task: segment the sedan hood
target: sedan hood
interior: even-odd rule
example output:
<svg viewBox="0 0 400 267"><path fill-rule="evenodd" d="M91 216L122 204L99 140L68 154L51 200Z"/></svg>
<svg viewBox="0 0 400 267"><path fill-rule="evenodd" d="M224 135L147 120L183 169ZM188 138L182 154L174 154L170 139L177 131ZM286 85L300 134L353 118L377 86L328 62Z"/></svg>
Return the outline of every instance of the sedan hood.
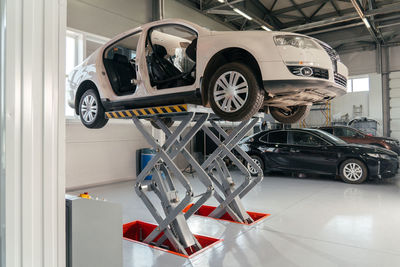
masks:
<svg viewBox="0 0 400 267"><path fill-rule="evenodd" d="M386 154L390 156L398 156L397 153L394 152L390 150L383 148L371 145L352 144L344 144L340 146L343 147L347 147L350 149L355 149L365 153L373 153Z"/></svg>

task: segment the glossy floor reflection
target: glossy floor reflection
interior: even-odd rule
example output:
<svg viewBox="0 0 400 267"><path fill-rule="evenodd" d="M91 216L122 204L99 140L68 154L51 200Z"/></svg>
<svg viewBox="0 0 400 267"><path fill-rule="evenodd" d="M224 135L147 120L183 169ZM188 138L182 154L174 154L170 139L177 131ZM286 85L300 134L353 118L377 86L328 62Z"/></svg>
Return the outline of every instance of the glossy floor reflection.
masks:
<svg viewBox="0 0 400 267"><path fill-rule="evenodd" d="M187 259L147 247L142 245L124 241L124 266L250 266L389 266L400 266L400 181L398 177L378 182L370 182L360 185L351 185L329 178L298 178L283 176L268 176L244 200L245 207L251 211L270 213L272 215L251 227L197 216L193 216L189 221L193 233L225 239L224 241L191 259ZM139 220L155 223L153 219L133 190L133 182L122 183L88 189L89 193L111 201L121 203L123 207L123 223ZM190 180L196 193L201 193L204 189L198 181L190 176ZM215 201L211 200L206 204L215 205ZM239 182L242 177L234 177Z"/></svg>

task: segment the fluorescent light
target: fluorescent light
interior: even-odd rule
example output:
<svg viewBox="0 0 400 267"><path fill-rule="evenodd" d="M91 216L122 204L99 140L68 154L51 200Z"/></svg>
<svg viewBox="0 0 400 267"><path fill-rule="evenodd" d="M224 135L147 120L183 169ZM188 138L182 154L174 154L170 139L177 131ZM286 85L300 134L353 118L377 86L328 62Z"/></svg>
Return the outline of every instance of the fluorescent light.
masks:
<svg viewBox="0 0 400 267"><path fill-rule="evenodd" d="M263 25L262 24L261 28L267 31L271 31L272 30L267 27L268 26Z"/></svg>
<svg viewBox="0 0 400 267"><path fill-rule="evenodd" d="M362 19L362 20L368 29L372 27L371 26L367 19L365 17L363 18Z"/></svg>
<svg viewBox="0 0 400 267"><path fill-rule="evenodd" d="M252 20L252 17L248 15L240 10L236 8L232 9L237 13L249 20Z"/></svg>
<svg viewBox="0 0 400 267"><path fill-rule="evenodd" d="M218 0L218 2L223 3L226 1L224 0Z"/></svg>

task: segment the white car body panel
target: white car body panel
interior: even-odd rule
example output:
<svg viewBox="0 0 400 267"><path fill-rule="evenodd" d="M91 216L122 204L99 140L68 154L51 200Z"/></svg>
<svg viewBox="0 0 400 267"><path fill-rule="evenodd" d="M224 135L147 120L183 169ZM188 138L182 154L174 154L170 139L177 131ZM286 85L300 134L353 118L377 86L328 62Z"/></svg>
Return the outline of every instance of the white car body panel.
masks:
<svg viewBox="0 0 400 267"><path fill-rule="evenodd" d="M289 46L277 46L274 41L274 36L281 35L298 35L293 33L258 31L246 31L242 32L234 31L221 32L211 31L192 23L178 19L168 19L147 24L120 34L98 49L71 72L68 78L67 89L69 99L68 103L75 108L75 98L79 85L85 81L92 81L97 88L101 99L112 102L117 101L127 101L144 97L155 96L183 92L190 92L202 87L200 83L208 63L215 54L227 48L240 48L250 53L256 60L260 69L265 91L272 97L294 91L297 95L304 91L304 86L311 90L314 86L318 89L322 88L327 89L323 92L330 98L347 93L345 87L335 83L331 58L324 49L302 49ZM153 88L150 84L145 54L145 40L149 29L155 26L166 24L177 24L186 26L198 32L196 78L193 85L160 90ZM136 53L137 79L137 88L133 94L119 96L113 91L103 63L103 54L106 48L122 38L142 30ZM325 80L318 78L297 76L291 73L287 67L287 62L301 62L306 66L312 66L329 70L329 79ZM310 104L319 99L310 97L302 100L299 94L299 102L292 99L282 103L270 100L269 104L274 105ZM348 71L345 65L337 61L337 72L347 79ZM314 85L297 86L295 81L315 81ZM278 81L271 87L266 86L266 81ZM290 80L291 84L284 82ZM278 82L282 81L282 85Z"/></svg>

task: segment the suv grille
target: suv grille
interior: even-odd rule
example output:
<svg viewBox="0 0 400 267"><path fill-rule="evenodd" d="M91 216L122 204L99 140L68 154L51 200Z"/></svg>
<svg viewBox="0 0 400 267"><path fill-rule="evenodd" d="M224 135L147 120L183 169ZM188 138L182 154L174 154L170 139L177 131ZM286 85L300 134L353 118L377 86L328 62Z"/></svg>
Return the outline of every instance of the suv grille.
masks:
<svg viewBox="0 0 400 267"><path fill-rule="evenodd" d="M339 59L338 53L328 45L322 42L319 42L319 43L324 49L330 57L332 61L338 61Z"/></svg>
<svg viewBox="0 0 400 267"><path fill-rule="evenodd" d="M334 79L335 83L336 83L344 87L347 87L347 80L344 76L337 73L334 74Z"/></svg>

